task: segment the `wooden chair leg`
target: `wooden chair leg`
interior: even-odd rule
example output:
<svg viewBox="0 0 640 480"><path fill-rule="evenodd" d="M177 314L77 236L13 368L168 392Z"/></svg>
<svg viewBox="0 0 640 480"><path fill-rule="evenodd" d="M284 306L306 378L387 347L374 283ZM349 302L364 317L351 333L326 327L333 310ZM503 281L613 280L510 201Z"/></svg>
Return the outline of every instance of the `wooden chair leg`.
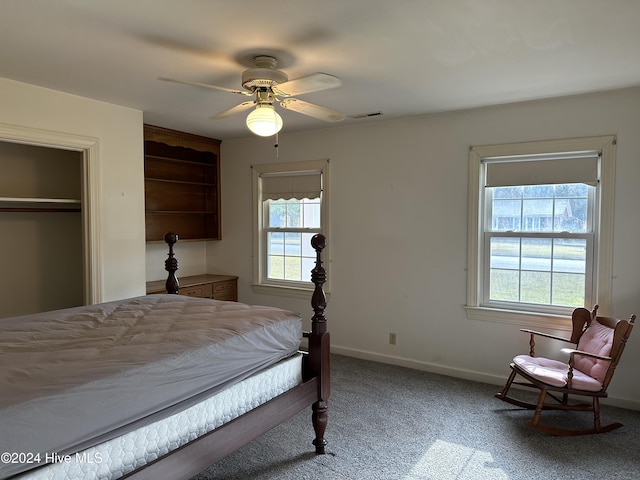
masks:
<svg viewBox="0 0 640 480"><path fill-rule="evenodd" d="M601 429L600 416L600 409L599 398L595 396L594 395L593 400L594 425L595 432L600 433Z"/></svg>
<svg viewBox="0 0 640 480"><path fill-rule="evenodd" d="M533 419L529 422L531 426L537 427L540 419L541 414L544 404L547 392L545 388L542 388L539 395L534 414Z"/></svg>
<svg viewBox="0 0 640 480"><path fill-rule="evenodd" d="M515 379L516 372L512 367L512 371L506 383L501 392L501 393L497 394L496 397L501 398L505 398L507 395L509 389L514 379Z"/></svg>
<svg viewBox="0 0 640 480"><path fill-rule="evenodd" d="M535 409L536 405L510 396L508 394L510 388L514 382L516 377L517 373L516 369L511 365L512 371L505 385L502 390L494 395L497 398L510 404L515 405L519 407L531 410ZM533 387L533 385L515 382L517 384L522 385L529 386Z"/></svg>

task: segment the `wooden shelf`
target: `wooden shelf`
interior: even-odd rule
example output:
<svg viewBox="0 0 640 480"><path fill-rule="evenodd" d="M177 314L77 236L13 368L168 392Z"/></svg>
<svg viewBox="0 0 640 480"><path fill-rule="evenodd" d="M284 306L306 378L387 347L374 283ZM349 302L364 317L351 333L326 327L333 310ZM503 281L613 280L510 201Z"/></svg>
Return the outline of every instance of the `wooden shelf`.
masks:
<svg viewBox="0 0 640 480"><path fill-rule="evenodd" d="M147 181L153 182L174 183L185 184L189 185L189 184L193 185L204 186L215 187L215 184L211 183L201 182L183 181L162 179L148 177L144 180Z"/></svg>
<svg viewBox="0 0 640 480"><path fill-rule="evenodd" d="M163 241L164 234L170 231L177 233L181 240L212 240L221 238L220 223L219 147L220 141L208 138L153 126L145 125L145 186L146 238L149 243Z"/></svg>

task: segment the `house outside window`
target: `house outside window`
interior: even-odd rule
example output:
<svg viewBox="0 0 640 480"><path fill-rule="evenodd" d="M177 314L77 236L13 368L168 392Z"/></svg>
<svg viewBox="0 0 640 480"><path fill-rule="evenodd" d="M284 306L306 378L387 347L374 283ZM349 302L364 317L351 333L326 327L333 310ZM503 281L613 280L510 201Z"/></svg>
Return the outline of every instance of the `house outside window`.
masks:
<svg viewBox="0 0 640 480"><path fill-rule="evenodd" d="M568 319L574 307L583 306L590 308L597 303L607 312L611 302L613 190L615 159L615 136L606 136L514 144L479 146L470 148L469 165L470 188L467 315L471 319L486 320L561 328L569 326Z"/></svg>
<svg viewBox="0 0 640 480"><path fill-rule="evenodd" d="M312 236L320 232L327 236L328 214L328 160L257 165L253 165L254 200L254 265L253 288L263 293L278 294L308 297L308 291L313 289L310 274L315 265L316 254L310 243Z"/></svg>

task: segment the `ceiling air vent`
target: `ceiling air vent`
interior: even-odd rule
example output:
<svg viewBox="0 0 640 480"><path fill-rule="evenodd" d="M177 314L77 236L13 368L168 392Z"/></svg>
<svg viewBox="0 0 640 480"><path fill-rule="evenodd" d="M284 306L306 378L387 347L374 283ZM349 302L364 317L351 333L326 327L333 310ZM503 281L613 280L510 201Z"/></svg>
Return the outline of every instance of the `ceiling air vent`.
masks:
<svg viewBox="0 0 640 480"><path fill-rule="evenodd" d="M369 118L370 117L382 116L383 114L382 112L378 111L379 112L364 113L358 114L348 115L348 118L355 119Z"/></svg>

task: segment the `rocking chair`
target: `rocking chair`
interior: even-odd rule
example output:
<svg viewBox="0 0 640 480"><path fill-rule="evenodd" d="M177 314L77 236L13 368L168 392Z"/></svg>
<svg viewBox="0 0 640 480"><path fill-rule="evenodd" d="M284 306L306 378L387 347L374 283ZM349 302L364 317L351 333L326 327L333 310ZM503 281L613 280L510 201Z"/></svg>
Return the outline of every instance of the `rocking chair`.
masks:
<svg viewBox="0 0 640 480"><path fill-rule="evenodd" d="M510 365L512 371L502 391L496 394L496 398L520 407L536 411L529 425L553 435L577 435L609 432L622 426L619 422L601 427L599 398L607 397L607 389L633 327L636 316L632 315L628 321L609 317L597 316L598 305L590 312L584 308L576 308L572 315L573 328L571 338L566 339L545 333L524 329L522 331L530 334L530 355L517 355ZM592 411L594 415L594 427L586 430L574 430L540 424L541 410L559 410ZM574 344L577 348L562 348L563 352L569 355L568 363L535 356L535 336L541 336ZM507 395L512 384L538 389L539 395L536 404L526 402ZM592 403L576 403L569 400L570 396L592 397ZM526 382L515 382L516 375L522 377Z"/></svg>

